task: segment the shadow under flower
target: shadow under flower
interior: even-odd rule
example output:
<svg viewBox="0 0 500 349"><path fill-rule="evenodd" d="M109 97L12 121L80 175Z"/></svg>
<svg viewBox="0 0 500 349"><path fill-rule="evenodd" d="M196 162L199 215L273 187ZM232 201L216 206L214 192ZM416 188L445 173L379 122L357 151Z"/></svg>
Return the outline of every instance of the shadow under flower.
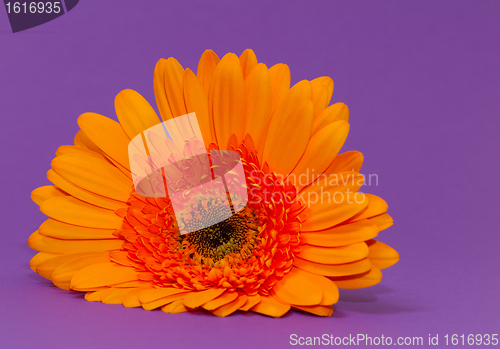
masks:
<svg viewBox="0 0 500 349"><path fill-rule="evenodd" d="M344 289L340 290L340 297L338 303L334 305L335 309L332 317L337 318L347 317L349 312L363 313L368 314L392 314L419 311L423 310L422 306L408 305L408 300L403 297L392 295L392 289L384 285L377 285L372 287L363 289Z"/></svg>

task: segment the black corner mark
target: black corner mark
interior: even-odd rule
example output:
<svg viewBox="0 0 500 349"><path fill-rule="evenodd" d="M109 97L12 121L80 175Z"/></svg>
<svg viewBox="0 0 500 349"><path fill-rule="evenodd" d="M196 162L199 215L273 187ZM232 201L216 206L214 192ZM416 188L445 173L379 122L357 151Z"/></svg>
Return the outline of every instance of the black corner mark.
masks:
<svg viewBox="0 0 500 349"><path fill-rule="evenodd" d="M4 0L4 4L7 12L8 17L13 33L21 31L41 25L61 16L66 12L71 10L78 4L79 0Z"/></svg>

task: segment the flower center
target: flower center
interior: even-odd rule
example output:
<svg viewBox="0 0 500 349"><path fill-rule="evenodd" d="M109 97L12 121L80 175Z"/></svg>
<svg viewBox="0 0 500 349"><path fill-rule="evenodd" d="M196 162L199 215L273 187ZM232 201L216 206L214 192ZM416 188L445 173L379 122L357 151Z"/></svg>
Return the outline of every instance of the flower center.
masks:
<svg viewBox="0 0 500 349"><path fill-rule="evenodd" d="M193 232L186 235L179 236L179 240L181 249L186 250L191 249L189 257L197 262L212 266L227 256L231 254L239 258L246 258L252 254L257 234L257 221L254 214L251 209L247 208L216 224ZM202 216L197 219L195 217L193 221L199 220L203 221L204 217ZM212 214L210 209L206 214Z"/></svg>

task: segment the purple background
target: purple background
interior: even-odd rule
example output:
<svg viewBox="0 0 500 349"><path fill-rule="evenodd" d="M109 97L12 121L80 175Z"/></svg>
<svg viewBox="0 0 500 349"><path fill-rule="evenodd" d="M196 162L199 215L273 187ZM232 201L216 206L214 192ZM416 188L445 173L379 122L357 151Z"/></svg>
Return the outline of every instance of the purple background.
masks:
<svg viewBox="0 0 500 349"><path fill-rule="evenodd" d="M2 161L0 327L2 347L175 347L225 348L289 347L289 335L316 336L326 333L342 336L364 332L372 336L424 336L440 334L440 345L445 334L497 333L500 308L498 202L499 145L500 35L500 1L278 1L224 2L207 0L191 2L85 0L63 17L38 27L12 35L5 11L0 8L0 149ZM293 311L280 320L252 314L237 314L223 319L203 314L167 314L83 301L82 296L57 289L29 269L28 261L36 253L27 247L27 238L45 218L28 196L35 187L48 184L45 174L59 144L72 144L78 115L89 110L115 118L113 100L119 90L132 87L154 103L152 81L154 65L159 58L173 56L184 66L196 70L198 58L209 47L221 56L228 52L240 53L249 46L267 66L283 62L291 67L292 83L328 74L336 81L332 102L344 101L350 108L351 132L343 150L359 150L365 154L364 174L378 173L380 184L363 190L386 198L396 225L380 234L380 239L399 250L401 262L384 272L383 283L365 290L344 290L332 318L321 318Z"/></svg>

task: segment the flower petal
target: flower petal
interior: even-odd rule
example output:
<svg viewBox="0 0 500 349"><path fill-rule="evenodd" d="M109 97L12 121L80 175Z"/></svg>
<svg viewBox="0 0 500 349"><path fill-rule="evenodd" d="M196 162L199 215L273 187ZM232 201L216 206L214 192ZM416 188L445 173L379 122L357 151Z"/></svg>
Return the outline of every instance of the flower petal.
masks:
<svg viewBox="0 0 500 349"><path fill-rule="evenodd" d="M258 64L257 58L253 50L249 49L247 49L239 56L240 63L242 67L244 78L246 78L254 67Z"/></svg>
<svg viewBox="0 0 500 349"><path fill-rule="evenodd" d="M82 188L93 193L107 197L119 201L126 202L128 199L132 190L132 184L129 179L122 174L117 168L111 165L106 161L83 155L77 154L70 154L62 156L56 157L51 164L54 171L65 179Z"/></svg>
<svg viewBox="0 0 500 349"><path fill-rule="evenodd" d="M301 241L309 245L329 247L344 246L368 240L377 236L379 231L376 224L367 220L362 220L357 222L335 226L325 230L314 232L301 231Z"/></svg>
<svg viewBox="0 0 500 349"><path fill-rule="evenodd" d="M238 294L235 292L231 292L227 291L222 294L216 298L202 305L203 308L207 310L212 311L222 306L232 302L233 301L238 298Z"/></svg>
<svg viewBox="0 0 500 349"><path fill-rule="evenodd" d="M210 50L206 50L202 55L199 61L197 72L197 76L205 92L208 98L210 88L215 70L220 61L219 57L217 55L214 51Z"/></svg>
<svg viewBox="0 0 500 349"><path fill-rule="evenodd" d="M182 293L190 292L188 290L173 288L154 288L156 289L151 289L145 290L141 293L139 297L139 301L142 303L149 303L160 299L166 297Z"/></svg>
<svg viewBox="0 0 500 349"><path fill-rule="evenodd" d="M81 148L76 146L68 145L64 145L59 147L56 151L56 156L61 156L69 154L79 154L93 157L102 160L106 160L106 159L99 150L99 152L97 152L92 150Z"/></svg>
<svg viewBox="0 0 500 349"><path fill-rule="evenodd" d="M281 117L275 114L271 120L268 131L262 158L263 162L267 162L272 166L272 170L280 174L287 175L298 163L305 151L308 144L313 113L313 106L311 101L305 100L297 105L296 109L290 110L290 114L280 114Z"/></svg>
<svg viewBox="0 0 500 349"><path fill-rule="evenodd" d="M123 304L123 300L126 294L130 292L132 290L129 288L119 288L111 287L105 292L101 293L101 302L105 304Z"/></svg>
<svg viewBox="0 0 500 349"><path fill-rule="evenodd" d="M374 285L378 283L382 280L382 272L374 264L369 271L361 274L342 277L332 277L330 278L339 288L344 289L356 289L369 287Z"/></svg>
<svg viewBox="0 0 500 349"><path fill-rule="evenodd" d="M368 205L368 199L365 194L356 192L362 184L363 175L352 172L346 172L339 175L335 181L340 185L331 185L318 183L308 187L300 193L299 199L303 201L308 206L304 212L309 216L303 224L303 231L313 231L322 230L336 225L345 221L361 211Z"/></svg>
<svg viewBox="0 0 500 349"><path fill-rule="evenodd" d="M57 197L63 197L67 196L67 194L53 185L47 185L49 186L44 186L34 189L31 194L31 198L37 205L41 206L46 200Z"/></svg>
<svg viewBox="0 0 500 349"><path fill-rule="evenodd" d="M142 303L142 308L145 310L153 310L164 306L175 301L182 300L184 299L189 291L185 290L182 290L185 292L182 292L161 298L147 303Z"/></svg>
<svg viewBox="0 0 500 349"><path fill-rule="evenodd" d="M361 168L363 163L364 157L361 152L355 151L350 151L337 155L333 161L325 171L324 174L329 177L331 174L349 171L359 172Z"/></svg>
<svg viewBox="0 0 500 349"><path fill-rule="evenodd" d="M323 264L307 261L297 257L294 261L294 266L314 274L322 275L327 276L342 276L358 274L366 272L370 270L371 266L370 260L368 258L358 261L352 263L332 265L330 264Z"/></svg>
<svg viewBox="0 0 500 349"><path fill-rule="evenodd" d="M320 303L323 296L322 291L305 272L297 268L292 268L290 272L281 280L276 283L273 289L277 297L285 303L296 305L316 305Z"/></svg>
<svg viewBox="0 0 500 349"><path fill-rule="evenodd" d="M360 260L368 256L368 246L363 242L361 242L345 246L335 247L322 247L307 245L301 245L300 252L297 256L298 257L312 262L326 264L342 264L349 263ZM313 305L311 304L301 304L304 305Z"/></svg>
<svg viewBox="0 0 500 349"><path fill-rule="evenodd" d="M371 262L380 269L384 269L389 267L393 265L399 261L399 256L398 252L388 245L376 240L370 240L366 242L369 248L369 254L368 256Z"/></svg>
<svg viewBox="0 0 500 349"><path fill-rule="evenodd" d="M185 306L183 302L184 300L180 299L182 300L178 300L171 303L162 307L161 310L167 313L177 313L186 312L190 310Z"/></svg>
<svg viewBox="0 0 500 349"><path fill-rule="evenodd" d="M334 83L332 79L330 77L326 76L322 76L312 80L311 79L311 83L313 90L313 101L320 98L314 96L316 94L315 91L320 90L323 86L326 90L326 99L324 103L324 109L330 103L331 99L334 89Z"/></svg>
<svg viewBox="0 0 500 349"><path fill-rule="evenodd" d="M183 300L183 304L187 307L192 309L197 308L222 294L227 289L221 288L217 289L213 288L204 291L191 293Z"/></svg>
<svg viewBox="0 0 500 349"><path fill-rule="evenodd" d="M154 110L144 97L134 90L127 89L122 91L115 97L115 110L119 121L123 129L129 138L132 139L145 130L161 122L160 118L156 114Z"/></svg>
<svg viewBox="0 0 500 349"><path fill-rule="evenodd" d="M87 203L103 208L115 211L115 210L126 207L126 202L114 200L104 196L99 195L84 189L67 180L61 176L53 170L49 170L47 173L47 178L54 184L59 188L63 190L72 196Z"/></svg>
<svg viewBox="0 0 500 349"><path fill-rule="evenodd" d="M282 303L271 296L261 296L260 302L250 309L251 311L259 313L273 317L278 318L286 314L290 309L290 305Z"/></svg>
<svg viewBox="0 0 500 349"><path fill-rule="evenodd" d="M243 73L238 57L231 53L224 56L214 72L214 78L210 89L209 100L209 109L212 113L216 138L219 145L223 150L227 145L230 137L234 133L239 143L243 140L243 135L246 122L244 113L245 107L245 89Z"/></svg>
<svg viewBox="0 0 500 349"><path fill-rule="evenodd" d="M39 234L45 236L60 239L80 240L97 239L116 239L117 237L113 235L114 229L103 229L91 228L73 225L52 219L47 219L39 228Z"/></svg>
<svg viewBox="0 0 500 349"><path fill-rule="evenodd" d="M51 280L52 275L55 270L62 265L66 263L83 257L87 257L93 260L97 260L96 263L110 261L110 260L106 252L82 252L78 253L71 253L60 255L51 259L45 261L39 264L37 268L36 272L45 278Z"/></svg>
<svg viewBox="0 0 500 349"><path fill-rule="evenodd" d="M128 154L128 145L130 140L123 130L120 124L117 122L104 116L94 113L83 113L78 119L78 124L92 142L98 146L100 150L104 153L111 159L115 161L126 170L130 170Z"/></svg>
<svg viewBox="0 0 500 349"><path fill-rule="evenodd" d="M220 317L224 317L229 315L236 311L247 302L248 298L246 295L242 294L243 295L239 295L236 299L231 302L224 305L212 311L213 314Z"/></svg>
<svg viewBox="0 0 500 349"><path fill-rule="evenodd" d="M239 310L243 311L247 311L260 302L261 298L262 297L258 294L252 296L248 296L248 298L245 304L240 307Z"/></svg>
<svg viewBox="0 0 500 349"><path fill-rule="evenodd" d="M269 68L269 73L271 78L272 92L272 102L271 111L275 110L278 104L284 97L290 89L291 77L289 67L285 64L279 63Z"/></svg>
<svg viewBox="0 0 500 349"><path fill-rule="evenodd" d="M74 143L75 147L92 151L101 154L102 152L98 146L94 143L92 141L85 133L83 130L79 130L76 134L74 138Z"/></svg>
<svg viewBox="0 0 500 349"><path fill-rule="evenodd" d="M61 255L62 254L56 254L44 252L38 252L30 261L30 268L35 272L38 265L44 261Z"/></svg>
<svg viewBox="0 0 500 349"><path fill-rule="evenodd" d="M63 264L58 266L54 271L51 276L52 282L58 287L66 290L70 290L70 284L72 279L75 274L85 267L95 264L100 263L110 262L110 259L105 252L83 255L80 257L72 259Z"/></svg>
<svg viewBox="0 0 500 349"><path fill-rule="evenodd" d="M164 59L159 60L155 69L154 82L155 94L162 118L164 121L186 114L186 110L183 97L183 80L184 70L177 60L171 57L166 60Z"/></svg>
<svg viewBox="0 0 500 349"><path fill-rule="evenodd" d="M113 211L95 206L89 204L72 197L57 197L45 201L40 208L41 211L50 217L63 222L76 225L105 229L119 229L124 219L116 215Z"/></svg>
<svg viewBox="0 0 500 349"><path fill-rule="evenodd" d="M357 221L376 216L380 215L384 213L388 210L388 204L381 198L377 196L370 194L365 194L368 200L368 204L366 208L362 211L356 215L351 218L350 221Z"/></svg>
<svg viewBox="0 0 500 349"><path fill-rule="evenodd" d="M379 231L381 231L393 225L393 220L392 218L389 214L385 213L384 214L372 217L368 219L370 222L376 224L378 227Z"/></svg>
<svg viewBox="0 0 500 349"><path fill-rule="evenodd" d="M215 133L213 121L209 116L208 107L208 100L204 90L197 77L190 69L185 69L183 80L184 99L188 113L195 112L200 128L204 142L207 147L210 143L215 141Z"/></svg>
<svg viewBox="0 0 500 349"><path fill-rule="evenodd" d="M123 240L119 239L93 240L66 240L56 239L41 235L37 231L31 235L28 242L29 247L37 251L60 254L65 253L85 252L94 251L100 251L117 250L121 248L123 244Z"/></svg>
<svg viewBox="0 0 500 349"><path fill-rule="evenodd" d="M265 136L265 131L271 116L272 93L271 84L271 78L268 70L264 63L260 63L250 72L245 81L246 99L246 124L245 133L249 133L252 138L257 149L263 149L264 141L261 137Z"/></svg>
<svg viewBox="0 0 500 349"><path fill-rule="evenodd" d="M303 156L291 173L294 176L299 178L306 174L313 173L320 174L324 173L338 153L346 140L349 130L349 124L344 121L339 121L339 122L331 124L321 130L311 137ZM311 183L314 179L311 175L311 178L307 178L307 184ZM318 156L318 154L325 154L322 156ZM300 190L301 186L299 185L298 189Z"/></svg>
<svg viewBox="0 0 500 349"><path fill-rule="evenodd" d="M312 133L313 135L320 131L321 129L334 122L343 120L347 122L349 121L349 111L347 106L343 103L336 103L324 109L319 113L315 114L315 118L313 122Z"/></svg>
<svg viewBox="0 0 500 349"><path fill-rule="evenodd" d="M91 290L100 287L110 286L116 284L131 281L138 280L137 273L133 268L120 266L112 262L100 263L89 265L78 271L71 280L71 289L82 291L87 290Z"/></svg>

